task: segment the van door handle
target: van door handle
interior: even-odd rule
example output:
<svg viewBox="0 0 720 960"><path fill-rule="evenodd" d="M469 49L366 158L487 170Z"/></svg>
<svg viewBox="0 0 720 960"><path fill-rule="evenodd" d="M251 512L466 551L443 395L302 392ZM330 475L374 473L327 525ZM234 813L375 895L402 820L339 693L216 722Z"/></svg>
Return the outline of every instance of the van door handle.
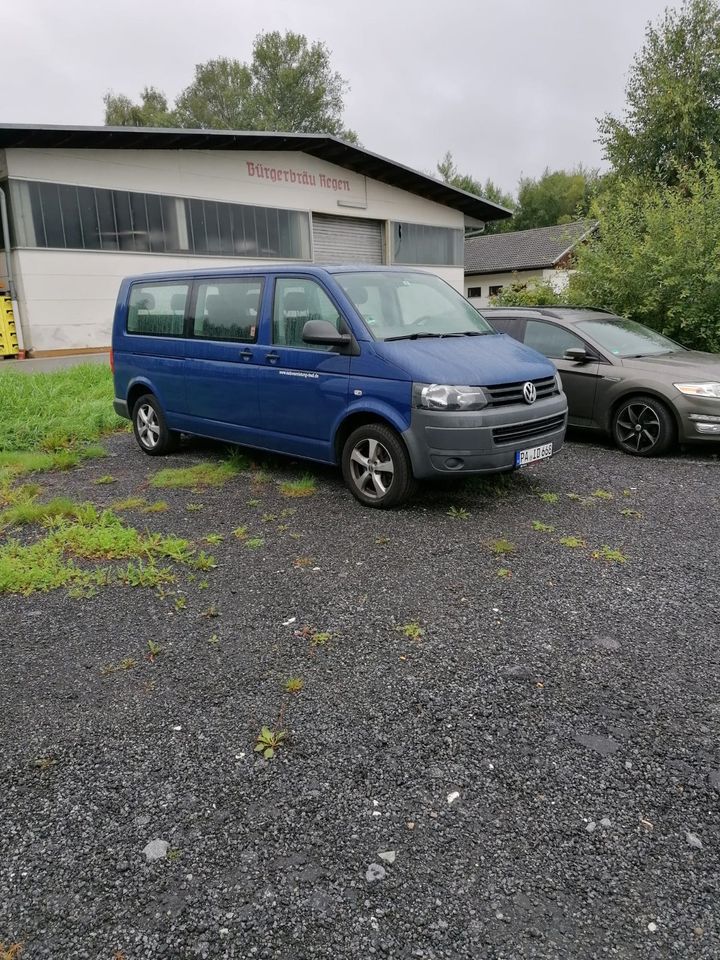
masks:
<svg viewBox="0 0 720 960"><path fill-rule="evenodd" d="M240 352L240 356L243 361L249 361L252 357L252 351L248 348L246 348Z"/></svg>
<svg viewBox="0 0 720 960"><path fill-rule="evenodd" d="M278 352L273 351L265 355L266 361L272 364L276 363L279 359L280 356Z"/></svg>

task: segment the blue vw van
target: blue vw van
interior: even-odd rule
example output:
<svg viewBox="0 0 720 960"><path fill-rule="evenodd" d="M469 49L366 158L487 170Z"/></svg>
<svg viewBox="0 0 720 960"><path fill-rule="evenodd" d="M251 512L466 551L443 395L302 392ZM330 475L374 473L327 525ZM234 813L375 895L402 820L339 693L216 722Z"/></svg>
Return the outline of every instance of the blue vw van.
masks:
<svg viewBox="0 0 720 960"><path fill-rule="evenodd" d="M137 443L150 456L174 450L183 432L339 466L348 486L359 502L372 507L391 507L408 499L418 478L508 471L551 456L562 447L568 410L560 379L550 360L498 332L452 287L433 274L411 269L337 266L325 268L295 265L176 272L132 277L122 281L115 312L112 343L116 412L132 420Z"/></svg>

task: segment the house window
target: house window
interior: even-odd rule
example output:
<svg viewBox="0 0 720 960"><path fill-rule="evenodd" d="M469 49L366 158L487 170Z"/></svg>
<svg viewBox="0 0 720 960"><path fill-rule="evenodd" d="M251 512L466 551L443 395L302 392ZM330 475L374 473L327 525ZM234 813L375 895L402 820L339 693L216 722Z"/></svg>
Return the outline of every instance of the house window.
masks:
<svg viewBox="0 0 720 960"><path fill-rule="evenodd" d="M482 297L482 289L481 285L476 287L469 287L467 293L467 299L478 298Z"/></svg>
<svg viewBox="0 0 720 960"><path fill-rule="evenodd" d="M11 181L16 242L18 246L66 249L145 252L304 260L310 260L310 221L308 212L280 209L45 182Z"/></svg>
<svg viewBox="0 0 720 960"><path fill-rule="evenodd" d="M503 285L490 285L489 288L489 297L493 297L497 296L501 293L503 289Z"/></svg>
<svg viewBox="0 0 720 960"><path fill-rule="evenodd" d="M461 229L448 228L401 222L392 222L391 227L393 242L393 263L398 264L406 264L462 266L464 261L464 235Z"/></svg>

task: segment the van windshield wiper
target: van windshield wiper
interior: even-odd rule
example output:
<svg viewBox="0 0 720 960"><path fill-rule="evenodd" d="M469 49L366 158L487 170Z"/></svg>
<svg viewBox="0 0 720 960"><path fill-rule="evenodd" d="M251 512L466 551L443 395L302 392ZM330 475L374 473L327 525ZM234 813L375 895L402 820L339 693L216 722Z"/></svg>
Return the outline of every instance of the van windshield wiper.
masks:
<svg viewBox="0 0 720 960"><path fill-rule="evenodd" d="M439 338L447 335L444 334L427 332L415 332L408 334L400 335L384 338L385 342L401 340L415 340L421 338Z"/></svg>

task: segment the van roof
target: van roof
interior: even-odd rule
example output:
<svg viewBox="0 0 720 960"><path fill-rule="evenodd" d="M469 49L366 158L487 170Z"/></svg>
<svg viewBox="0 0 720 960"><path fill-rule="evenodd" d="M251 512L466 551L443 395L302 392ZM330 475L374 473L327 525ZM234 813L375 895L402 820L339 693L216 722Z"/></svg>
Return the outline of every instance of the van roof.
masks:
<svg viewBox="0 0 720 960"><path fill-rule="evenodd" d="M255 276L266 273L295 275L300 274L320 277L330 274L357 272L402 272L427 273L428 271L409 266L386 266L362 264L333 264L327 265L300 263L293 264L284 263L275 265L269 264L250 266L236 266L199 268L132 275L126 278L127 282L179 279L191 279L216 276Z"/></svg>

